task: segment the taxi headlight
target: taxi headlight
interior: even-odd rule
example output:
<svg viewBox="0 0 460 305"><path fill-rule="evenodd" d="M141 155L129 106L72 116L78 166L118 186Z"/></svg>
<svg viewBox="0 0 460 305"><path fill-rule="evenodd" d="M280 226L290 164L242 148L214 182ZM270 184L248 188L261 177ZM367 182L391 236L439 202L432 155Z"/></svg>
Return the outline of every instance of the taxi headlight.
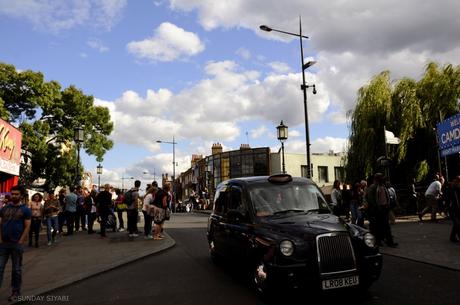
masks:
<svg viewBox="0 0 460 305"><path fill-rule="evenodd" d="M280 243L280 252L285 256L291 256L294 252L294 246L293 242L292 242L288 240L285 240Z"/></svg>
<svg viewBox="0 0 460 305"><path fill-rule="evenodd" d="M364 236L364 242L366 245L367 246L371 248L375 248L376 244L376 239L374 235L370 233L366 233Z"/></svg>

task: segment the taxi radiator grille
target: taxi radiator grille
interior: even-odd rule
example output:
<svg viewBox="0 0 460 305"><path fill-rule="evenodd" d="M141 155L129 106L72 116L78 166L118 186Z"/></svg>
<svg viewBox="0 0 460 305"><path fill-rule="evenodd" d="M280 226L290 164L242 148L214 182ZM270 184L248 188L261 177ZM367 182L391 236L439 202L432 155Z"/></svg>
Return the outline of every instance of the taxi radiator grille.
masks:
<svg viewBox="0 0 460 305"><path fill-rule="evenodd" d="M354 270L356 269L356 265L354 253L351 243L350 238L347 234L341 234L335 235L328 234L321 236L321 235L317 237L317 244L319 268L321 274L342 272Z"/></svg>

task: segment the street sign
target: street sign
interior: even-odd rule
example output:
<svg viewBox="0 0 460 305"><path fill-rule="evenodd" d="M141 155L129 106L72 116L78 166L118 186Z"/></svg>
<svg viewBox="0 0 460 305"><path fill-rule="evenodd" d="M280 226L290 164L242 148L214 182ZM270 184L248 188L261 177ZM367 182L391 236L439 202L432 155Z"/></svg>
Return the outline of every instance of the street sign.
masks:
<svg viewBox="0 0 460 305"><path fill-rule="evenodd" d="M440 152L442 157L453 154L460 152L460 113L459 113L437 124L437 132L439 147Z"/></svg>

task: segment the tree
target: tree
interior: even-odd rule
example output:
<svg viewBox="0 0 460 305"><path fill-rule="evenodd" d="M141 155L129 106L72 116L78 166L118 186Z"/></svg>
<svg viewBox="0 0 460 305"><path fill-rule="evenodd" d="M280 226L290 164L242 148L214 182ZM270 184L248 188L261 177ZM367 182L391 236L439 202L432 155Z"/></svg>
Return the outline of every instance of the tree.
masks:
<svg viewBox="0 0 460 305"><path fill-rule="evenodd" d="M377 158L385 154L384 127L393 132L402 140L398 146L388 145L389 157L393 160L394 166L392 171L394 178L400 182L404 179L411 180L414 176L418 179L423 179L439 170L436 136L436 124L447 117L459 112L460 84L460 67L454 67L448 64L441 68L436 63L429 63L426 68L425 73L419 82L409 78L405 78L392 82L390 80L390 73L386 71L374 77L369 84L359 89L356 107L350 116L351 120L349 148L347 156L347 180L352 181L369 175L379 169L376 163Z"/></svg>
<svg viewBox="0 0 460 305"><path fill-rule="evenodd" d="M113 143L108 137L114 128L107 108L94 105L94 97L85 94L74 86L61 90L60 84L54 81L46 82L42 74L38 72L28 71L19 72L11 65L0 63L0 115L4 118L17 123L23 135L23 141L22 148L31 153L32 157L32 168L22 167L21 178L29 184L38 178L46 179L45 187L64 185L69 185L74 182L77 159L75 149L62 149L72 147L75 126L83 126L85 138L82 146L86 153L95 156L98 162L102 162L105 152L113 147Z"/></svg>

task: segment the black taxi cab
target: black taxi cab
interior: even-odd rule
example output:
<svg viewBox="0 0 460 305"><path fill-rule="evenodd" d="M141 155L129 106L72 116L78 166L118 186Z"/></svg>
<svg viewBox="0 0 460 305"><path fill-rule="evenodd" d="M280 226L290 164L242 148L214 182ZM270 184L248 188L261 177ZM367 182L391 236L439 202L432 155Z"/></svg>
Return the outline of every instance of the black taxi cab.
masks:
<svg viewBox="0 0 460 305"><path fill-rule="evenodd" d="M258 291L263 294L271 294L275 284L278 291L280 287L306 288L326 291L330 290L351 288L366 289L379 278L382 266L382 257L376 244L375 237L362 227L347 223L333 214L320 189L310 179L280 175L239 178L225 181L217 186L213 211L208 221L207 236L211 259L226 259L244 263L249 269L253 283Z"/></svg>

